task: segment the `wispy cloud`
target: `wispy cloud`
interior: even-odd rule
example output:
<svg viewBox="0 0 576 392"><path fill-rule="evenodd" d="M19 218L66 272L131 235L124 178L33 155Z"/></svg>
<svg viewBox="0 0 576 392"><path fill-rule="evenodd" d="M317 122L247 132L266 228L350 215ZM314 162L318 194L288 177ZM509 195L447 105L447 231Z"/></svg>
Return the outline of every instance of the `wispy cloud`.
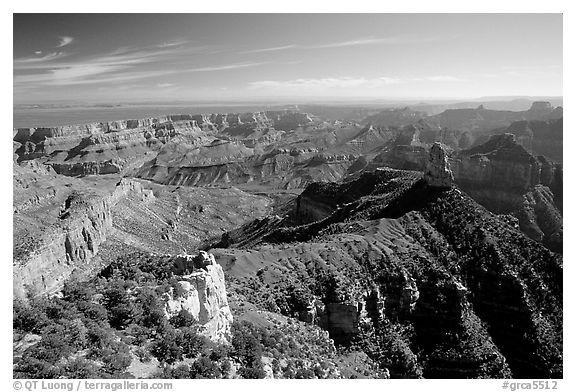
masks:
<svg viewBox="0 0 576 392"><path fill-rule="evenodd" d="M172 87L175 85L172 83L160 83L156 84L156 87L161 88L165 88Z"/></svg>
<svg viewBox="0 0 576 392"><path fill-rule="evenodd" d="M69 36L63 36L59 37L60 41L57 47L62 47L66 46L70 44L74 41L74 38Z"/></svg>
<svg viewBox="0 0 576 392"><path fill-rule="evenodd" d="M363 38L332 43L310 46L309 48L313 49L322 48L337 48L341 47L362 46L366 45L387 44L393 44L400 43L401 39L400 37L391 37L381 38L370 37L366 38Z"/></svg>
<svg viewBox="0 0 576 392"><path fill-rule="evenodd" d="M61 58L66 57L66 53L62 52L53 52L45 55L41 57L26 57L14 60L14 69L35 69L44 67L44 63L50 62ZM43 51L36 51L35 54L37 55L41 55Z"/></svg>
<svg viewBox="0 0 576 392"><path fill-rule="evenodd" d="M292 44L290 45L279 46L266 48L249 50L242 52L243 53L261 53L270 52L281 51L294 48L298 48L300 46Z"/></svg>
<svg viewBox="0 0 576 392"><path fill-rule="evenodd" d="M163 43L157 45L157 47L162 48L166 48L184 45L190 42L191 41L185 40L176 40L174 41L163 42Z"/></svg>
<svg viewBox="0 0 576 392"><path fill-rule="evenodd" d="M267 64L266 62L251 62L249 63L239 63L229 64L217 66L210 66L197 68L193 68L182 71L184 72L208 72L215 71L232 70L237 69L254 67L262 65Z"/></svg>
<svg viewBox="0 0 576 392"><path fill-rule="evenodd" d="M241 53L258 53L273 52L294 49L323 49L361 46L372 45L394 45L403 44L426 43L435 42L452 39L454 36L419 36L404 35L400 36L380 37L363 37L355 39L335 42L316 44L311 45L291 44L273 47L248 50Z"/></svg>
<svg viewBox="0 0 576 392"><path fill-rule="evenodd" d="M122 82L181 73L224 71L258 66L265 63L259 62L246 62L222 64L198 67L189 66L195 62L195 55L209 49L202 47L180 47L186 43L179 41L142 48L119 48L111 52L97 56L78 58L72 60L65 58L66 54L59 52L51 53L41 57L33 57L14 59L14 89L41 87L46 86L65 86ZM170 63L170 67L165 66Z"/></svg>

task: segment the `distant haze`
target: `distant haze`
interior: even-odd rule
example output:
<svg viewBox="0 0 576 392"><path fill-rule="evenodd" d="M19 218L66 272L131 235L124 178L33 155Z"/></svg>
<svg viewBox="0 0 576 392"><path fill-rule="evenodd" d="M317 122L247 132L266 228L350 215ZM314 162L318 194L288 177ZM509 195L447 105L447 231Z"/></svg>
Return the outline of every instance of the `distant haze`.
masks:
<svg viewBox="0 0 576 392"><path fill-rule="evenodd" d="M52 104L109 102L217 101L350 99L470 99L480 97L517 96L562 96L562 14L177 14L49 14L14 14L14 104Z"/></svg>

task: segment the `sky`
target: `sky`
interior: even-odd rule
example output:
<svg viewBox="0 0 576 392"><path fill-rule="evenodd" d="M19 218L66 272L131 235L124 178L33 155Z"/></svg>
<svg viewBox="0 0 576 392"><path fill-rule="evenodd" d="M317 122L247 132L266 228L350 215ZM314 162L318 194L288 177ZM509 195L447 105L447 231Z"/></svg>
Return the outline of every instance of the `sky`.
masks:
<svg viewBox="0 0 576 392"><path fill-rule="evenodd" d="M15 104L78 102L118 103L122 102L203 101L286 99L427 99L472 98L486 96L562 96L562 14L382 14L13 14L13 96Z"/></svg>

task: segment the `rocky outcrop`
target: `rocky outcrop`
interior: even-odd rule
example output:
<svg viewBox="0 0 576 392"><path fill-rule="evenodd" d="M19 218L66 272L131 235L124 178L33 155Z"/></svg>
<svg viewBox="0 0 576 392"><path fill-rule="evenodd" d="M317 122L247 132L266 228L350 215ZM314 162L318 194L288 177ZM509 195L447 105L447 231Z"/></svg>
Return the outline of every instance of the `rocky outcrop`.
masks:
<svg viewBox="0 0 576 392"><path fill-rule="evenodd" d="M68 162L58 163L49 163L56 173L68 176L102 175L107 174L120 173L123 167L124 162L122 160L112 159L113 160L100 161L82 162L66 163Z"/></svg>
<svg viewBox="0 0 576 392"><path fill-rule="evenodd" d="M415 170L422 171L425 167L428 155L427 150L424 146L418 145L419 146L405 145L396 145L389 150L378 155L374 159L371 164L379 167L383 166L403 170Z"/></svg>
<svg viewBox="0 0 576 392"><path fill-rule="evenodd" d="M552 106L550 102L544 101L534 101L531 106L530 109L525 112L523 117L528 120L542 120L557 119L563 117L563 108L559 106L555 108Z"/></svg>
<svg viewBox="0 0 576 392"><path fill-rule="evenodd" d="M195 322L201 325L201 333L217 343L229 343L231 339L231 326L233 319L228 303L223 270L221 266L216 263L213 255L200 250L197 256L185 255L173 256L174 268L173 272L177 277L183 292L176 295L173 290L162 297L165 302L165 313L168 318L178 315L180 311L185 310L192 316Z"/></svg>
<svg viewBox="0 0 576 392"><path fill-rule="evenodd" d="M563 118L546 120L525 120L513 122L506 128L498 130L498 132L509 133L514 134L518 143L524 147L530 153L536 155L542 155L562 164L563 156Z"/></svg>
<svg viewBox="0 0 576 392"><path fill-rule="evenodd" d="M458 184L483 204L486 204L480 193L498 193L502 195L502 205L487 205L487 207L497 212L509 210L516 201L515 198L522 195L534 186L540 184L551 187L555 187L557 181L555 171L561 171L560 167L542 157L536 157L527 152L525 148L520 145L513 134L504 134L502 135L495 135L487 142L471 149L459 152L451 164L455 179ZM505 194L509 195L510 200L505 200Z"/></svg>
<svg viewBox="0 0 576 392"><path fill-rule="evenodd" d="M518 219L520 229L531 238L545 244L554 251L562 251L562 166L542 156L533 156L521 145L513 134L494 135L488 142L471 149L459 152L451 162L456 183L467 193L492 212L500 214L511 214Z"/></svg>
<svg viewBox="0 0 576 392"><path fill-rule="evenodd" d="M424 175L424 179L429 186L439 188L450 188L454 180L454 177L448 161L448 157L444 148L440 143L437 142L431 147Z"/></svg>
<svg viewBox="0 0 576 392"><path fill-rule="evenodd" d="M144 202L154 197L151 191L145 190L140 183L130 180L121 179L110 194L93 190L79 189L71 192L60 205L54 218L40 220L41 224L34 228L20 227L30 223L30 218L15 216L14 258L13 267L13 288L15 297L24 299L28 294L33 295L58 291L69 276L77 268L86 272L98 267L92 264L100 246L105 240L112 228L112 216L111 209L116 202L130 193L137 193ZM29 206L19 206L17 212L26 211ZM43 205L39 200L36 209ZM51 208L47 204L45 208Z"/></svg>
<svg viewBox="0 0 576 392"><path fill-rule="evenodd" d="M395 137L384 145L369 165L372 167L389 167L394 169L424 171L429 157L429 150L434 143L440 143L446 148L451 150L461 148L465 144L467 148L471 142L471 137L469 133L436 127L421 119L416 123L405 126L398 130L394 130Z"/></svg>
<svg viewBox="0 0 576 392"><path fill-rule="evenodd" d="M554 196L550 188L541 185L537 185L529 192L523 195L523 201L519 209L513 213L518 219L519 228L531 238L546 245L549 249L561 253L563 249L563 221L561 213L555 205Z"/></svg>

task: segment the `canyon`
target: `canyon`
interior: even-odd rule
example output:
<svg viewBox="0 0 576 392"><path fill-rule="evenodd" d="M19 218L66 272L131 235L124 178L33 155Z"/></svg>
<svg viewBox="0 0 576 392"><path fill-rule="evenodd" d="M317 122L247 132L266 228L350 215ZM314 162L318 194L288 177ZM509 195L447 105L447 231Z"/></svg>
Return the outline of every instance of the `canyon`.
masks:
<svg viewBox="0 0 576 392"><path fill-rule="evenodd" d="M156 371L175 371L180 366L194 366L205 355L179 342L183 335L221 354L210 356L221 377L295 377L296 367L317 377L454 378L562 377L562 269L563 235L562 108L535 101L529 110L450 109L434 114L410 108L348 110L317 106L243 113L187 114L56 127L18 128L13 131L13 290L20 320L44 298L57 298L86 315L85 326L92 331L93 306L105 308L108 332L126 345L132 375L149 376ZM51 341L48 332L21 322L14 356L28 364L18 366L19 375L34 376L28 365L31 353ZM245 348L272 337L278 342L248 356ZM99 371L114 374L114 370L82 357ZM70 282L88 287L95 292L86 295ZM279 352L281 337L292 342ZM178 354L172 339L186 350ZM352 367L350 357L362 358Z"/></svg>

